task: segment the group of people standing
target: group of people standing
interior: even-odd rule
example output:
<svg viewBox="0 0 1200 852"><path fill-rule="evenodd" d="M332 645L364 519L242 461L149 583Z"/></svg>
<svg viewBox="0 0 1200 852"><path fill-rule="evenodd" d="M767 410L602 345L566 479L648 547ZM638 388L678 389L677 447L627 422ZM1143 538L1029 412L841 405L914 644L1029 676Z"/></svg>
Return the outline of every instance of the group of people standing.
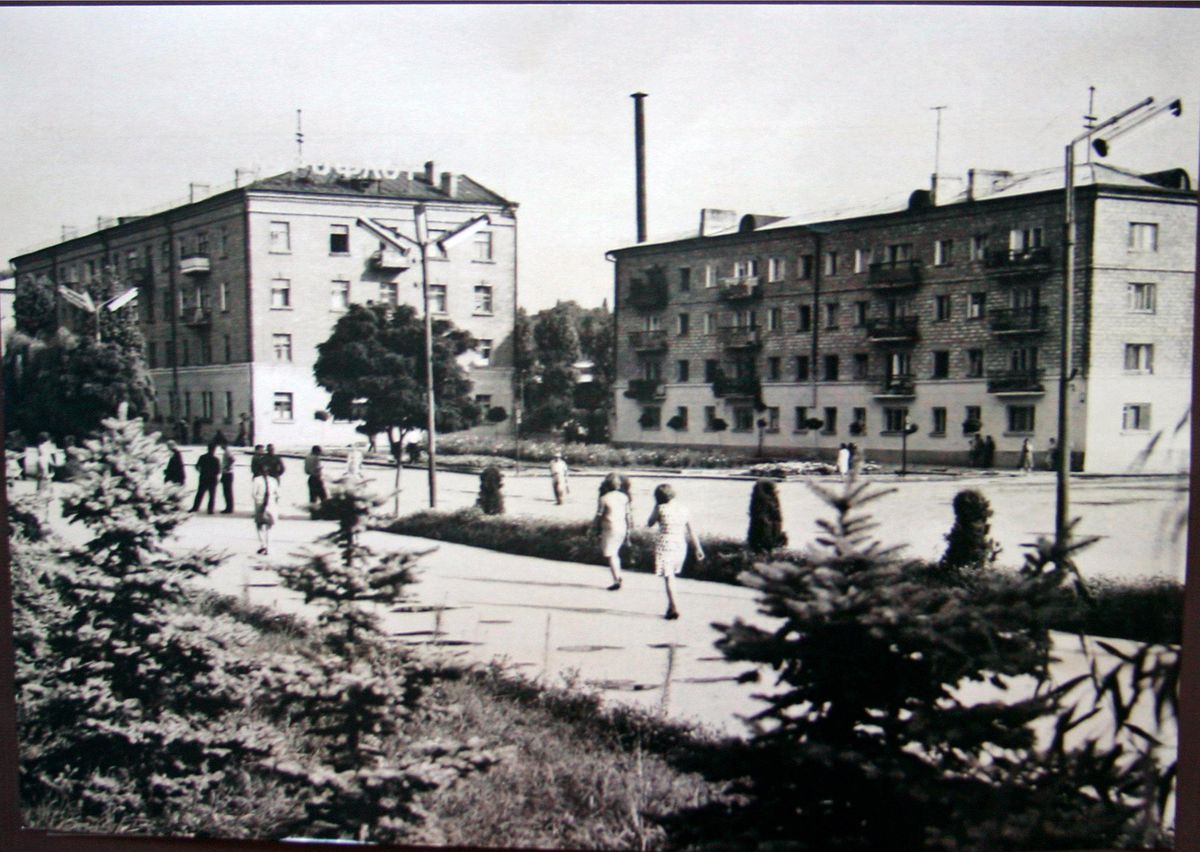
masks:
<svg viewBox="0 0 1200 852"><path fill-rule="evenodd" d="M856 477L862 472L863 464L862 454L856 443L841 443L836 458L836 469L842 481L846 480L852 472Z"/></svg>
<svg viewBox="0 0 1200 852"><path fill-rule="evenodd" d="M972 438L968 453L969 466L983 468L991 468L995 466L996 444L991 435L982 438L976 433ZM1036 452L1030 438L1024 438L1018 454L1017 469L1025 473L1031 472L1036 466ZM1055 439L1050 437L1045 456L1044 469L1054 471L1058 464L1058 451Z"/></svg>

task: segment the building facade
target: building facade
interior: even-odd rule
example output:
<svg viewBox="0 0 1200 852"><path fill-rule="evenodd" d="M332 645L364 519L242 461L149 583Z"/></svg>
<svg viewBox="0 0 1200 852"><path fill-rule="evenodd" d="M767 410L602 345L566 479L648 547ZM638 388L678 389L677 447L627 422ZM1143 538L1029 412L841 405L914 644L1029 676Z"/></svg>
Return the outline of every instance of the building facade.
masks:
<svg viewBox="0 0 1200 852"><path fill-rule="evenodd" d="M1061 171L1003 176L941 205L917 190L904 210L839 220L812 222L708 210L695 236L614 250L617 369L615 442L627 445L699 446L831 459L841 443L855 442L871 459L966 465L975 435L995 441L997 466L1014 466L1027 439L1044 467L1057 427L1063 280L1063 188ZM1187 470L1190 452L1185 424L1191 400L1192 320L1196 241L1196 197L1181 169L1144 176L1091 164L1077 168L1077 230L1070 396L1072 458L1076 469L1103 472Z"/></svg>
<svg viewBox="0 0 1200 852"><path fill-rule="evenodd" d="M416 226L418 204L424 209L429 241L460 232L463 236L443 251L432 245L428 253L430 312L471 333L480 343L463 359L481 407L512 410L512 339L516 306L516 205L462 174L436 173L432 162L419 172L378 172L307 166L159 213L130 219L13 259L18 288L40 281L69 287L95 278L107 267L140 290L136 307L158 400L152 420L163 427L183 419L206 440L219 429L231 438L247 414L255 442L292 447L347 444L359 438L352 423L333 421L326 410L330 396L312 378L318 347L351 303L411 304L423 313L421 266Z"/></svg>

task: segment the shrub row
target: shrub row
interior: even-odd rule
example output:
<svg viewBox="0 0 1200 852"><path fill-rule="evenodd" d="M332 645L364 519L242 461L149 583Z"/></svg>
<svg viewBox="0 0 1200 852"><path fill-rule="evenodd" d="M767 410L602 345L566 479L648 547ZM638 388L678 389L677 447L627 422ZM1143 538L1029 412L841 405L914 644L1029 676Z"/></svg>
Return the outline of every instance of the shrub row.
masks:
<svg viewBox="0 0 1200 852"><path fill-rule="evenodd" d="M742 453L682 448L616 448L601 444L586 444L568 443L547 439L530 439L520 441L519 456L522 462L548 462L559 452L570 465L585 467L659 467L676 469L689 468L726 468L747 466L751 459ZM511 437L494 437L482 435L463 434L439 437L438 450L445 455L486 456L513 459L518 457L516 441Z"/></svg>
<svg viewBox="0 0 1200 852"><path fill-rule="evenodd" d="M389 532L473 546L518 555L594 565L606 564L588 521L556 521L515 516L487 516L472 508L452 512L424 511L395 520L383 528ZM1105 578L1088 583L1093 603L1066 597L1054 608L1051 629L1148 642L1177 643L1181 642L1184 586L1166 579L1123 581ZM700 564L689 558L682 575L688 578L737 585L739 575L760 559L748 551L743 541L726 537L700 536L707 558ZM630 547L623 552L623 566L629 571L653 573L653 532L635 528ZM980 582L1004 582L1006 571L988 570ZM782 550L775 553L773 559L800 559L799 551Z"/></svg>

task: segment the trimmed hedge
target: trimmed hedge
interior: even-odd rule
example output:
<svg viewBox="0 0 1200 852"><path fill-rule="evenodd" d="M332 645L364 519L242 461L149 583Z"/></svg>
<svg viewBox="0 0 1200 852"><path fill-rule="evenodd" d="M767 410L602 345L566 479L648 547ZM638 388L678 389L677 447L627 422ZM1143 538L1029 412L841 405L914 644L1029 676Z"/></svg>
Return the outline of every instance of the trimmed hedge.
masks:
<svg viewBox="0 0 1200 852"><path fill-rule="evenodd" d="M388 532L456 543L518 555L602 566L606 564L589 521L556 521L514 516L487 516L472 508L453 512L423 511L396 520L380 528ZM1105 579L1088 581L1093 603L1065 596L1053 610L1050 629L1107 637L1174 644L1181 643L1184 590L1182 584L1166 579L1124 581ZM738 576L764 556L751 554L744 541L724 537L700 536L707 559L697 564L690 556L682 574L688 578L739 586ZM654 533L635 526L631 546L622 552L624 570L654 573L653 547ZM1007 582L1005 570L979 571L974 582L984 584ZM771 558L791 561L803 558L794 548L776 551Z"/></svg>

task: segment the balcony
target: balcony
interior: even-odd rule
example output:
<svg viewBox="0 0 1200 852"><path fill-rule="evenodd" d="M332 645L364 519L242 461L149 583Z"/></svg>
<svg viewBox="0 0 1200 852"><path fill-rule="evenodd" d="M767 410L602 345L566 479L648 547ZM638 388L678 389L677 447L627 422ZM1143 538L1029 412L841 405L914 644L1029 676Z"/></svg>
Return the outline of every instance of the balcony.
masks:
<svg viewBox="0 0 1200 852"><path fill-rule="evenodd" d="M866 328L868 338L871 342L880 343L913 343L919 338L918 327L919 318L915 316L903 316L887 319L876 319L868 320Z"/></svg>
<svg viewBox="0 0 1200 852"><path fill-rule="evenodd" d="M183 324L190 327L201 328L210 326L212 321L212 311L208 308L187 308L181 314L180 320Z"/></svg>
<svg viewBox="0 0 1200 852"><path fill-rule="evenodd" d="M727 349L751 349L759 347L761 343L760 329L755 326L723 326L718 329L718 341Z"/></svg>
<svg viewBox="0 0 1200 852"><path fill-rule="evenodd" d="M1047 311L1045 307L1035 305L1009 309L999 309L989 312L989 327L994 334L1001 335L1039 334L1047 331Z"/></svg>
<svg viewBox="0 0 1200 852"><path fill-rule="evenodd" d="M911 398L916 396L915 377L910 374L892 374L876 380L878 384L878 389L874 394L875 398Z"/></svg>
<svg viewBox="0 0 1200 852"><path fill-rule="evenodd" d="M194 254L181 257L179 267L180 274L185 275L205 275L211 273L211 262L208 254Z"/></svg>
<svg viewBox="0 0 1200 852"><path fill-rule="evenodd" d="M757 398L761 393L761 384L757 376L753 375L734 377L727 376L719 372L712 384L712 389L715 396L725 398L736 397Z"/></svg>
<svg viewBox="0 0 1200 852"><path fill-rule="evenodd" d="M639 379L630 379L625 395L627 398L642 402L651 402L665 399L665 388L662 382L656 379Z"/></svg>
<svg viewBox="0 0 1200 852"><path fill-rule="evenodd" d="M991 273L1001 276L1022 279L1030 277L1043 277L1049 273L1052 256L1050 248L1045 246L1027 249L998 249L985 251L984 265Z"/></svg>
<svg viewBox="0 0 1200 852"><path fill-rule="evenodd" d="M398 250L389 248L387 249L380 249L372 253L370 257L370 264L373 269L380 270L402 270L410 268L414 261Z"/></svg>
<svg viewBox="0 0 1200 852"><path fill-rule="evenodd" d="M657 330L639 331L630 332L629 336L630 346L633 350L642 352L667 350L667 331L662 329Z"/></svg>
<svg viewBox="0 0 1200 852"><path fill-rule="evenodd" d="M635 309L644 310L656 310L664 308L668 304L669 294L665 278L661 280L657 278L651 279L635 278L631 280L627 303Z"/></svg>
<svg viewBox="0 0 1200 852"><path fill-rule="evenodd" d="M1039 395L1044 393L1043 379L1044 369L992 371L988 373L988 392L1000 395Z"/></svg>
<svg viewBox="0 0 1200 852"><path fill-rule="evenodd" d="M915 286L921 283L922 263L918 260L898 260L873 263L868 266L868 284L879 287L896 288Z"/></svg>
<svg viewBox="0 0 1200 852"><path fill-rule="evenodd" d="M744 277L736 277L722 278L720 282L719 297L724 300L733 301L761 298L760 276L746 276Z"/></svg>

